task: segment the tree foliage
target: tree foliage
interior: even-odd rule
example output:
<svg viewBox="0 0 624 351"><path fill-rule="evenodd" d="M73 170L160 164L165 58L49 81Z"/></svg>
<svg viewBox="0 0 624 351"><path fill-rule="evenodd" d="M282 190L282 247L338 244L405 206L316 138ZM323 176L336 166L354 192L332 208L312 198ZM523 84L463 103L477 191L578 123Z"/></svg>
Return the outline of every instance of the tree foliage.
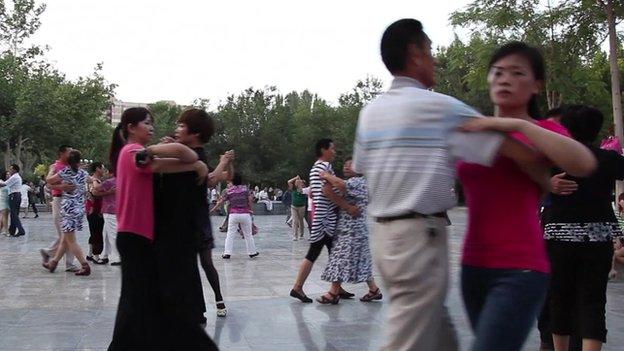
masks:
<svg viewBox="0 0 624 351"><path fill-rule="evenodd" d="M214 115L217 122L217 132L206 148L213 166L224 151L235 149L237 156L236 167L243 175L246 182L263 186L284 186L286 181L296 175L307 178L311 166L315 160L314 147L317 140L321 138L332 138L338 147L338 157L335 167L340 168L345 157L351 154L359 110L381 90L381 82L377 79L369 77L362 81L359 81L351 91L341 95L337 105L333 106L319 96L308 91L280 94L274 86L261 89L249 88L238 94L229 95L216 109ZM172 106L164 101L149 106L155 118L156 136L160 137L174 132L176 118L185 107ZM208 104L208 100L195 100L194 107L205 108Z"/></svg>
<svg viewBox="0 0 624 351"><path fill-rule="evenodd" d="M489 60L496 47L513 40L521 40L539 48L542 52L546 61L547 73L542 102L542 111L564 104L576 103L593 105L599 108L607 118L612 118L610 91L611 86L608 57L600 48L607 35L607 25L605 13L596 0L477 0L450 15L450 23L456 27L468 30L470 39L463 41L457 38L449 46L438 48L437 56L440 66L438 73L438 90L455 96L475 106L488 115L493 112L487 89L487 69ZM624 13L624 2L616 5L615 13L621 18Z"/></svg>
<svg viewBox="0 0 624 351"><path fill-rule="evenodd" d="M54 159L56 150L60 144L69 144L81 150L85 158L94 159L101 159L107 152L111 129L104 116L103 112L107 110L113 93L114 85L107 83L101 73L102 66L98 64L91 75L74 80L70 80L43 59L41 50L36 47L26 47L26 41L40 26L39 16L45 9L45 5L36 6L32 0L13 0L10 12L4 0L0 0L0 46L3 50L0 54L0 147L3 156L5 167L14 162L21 166L27 173L31 172L35 163L47 163Z"/></svg>

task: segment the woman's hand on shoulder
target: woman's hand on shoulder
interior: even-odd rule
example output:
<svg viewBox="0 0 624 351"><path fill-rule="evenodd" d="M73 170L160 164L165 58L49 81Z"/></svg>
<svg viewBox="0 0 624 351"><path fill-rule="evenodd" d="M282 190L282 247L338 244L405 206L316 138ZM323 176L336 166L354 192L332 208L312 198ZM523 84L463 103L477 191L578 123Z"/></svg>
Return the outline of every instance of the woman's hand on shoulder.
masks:
<svg viewBox="0 0 624 351"><path fill-rule="evenodd" d="M355 218L359 217L361 215L361 211L358 207L354 205L350 205L346 210L349 215Z"/></svg>
<svg viewBox="0 0 624 351"><path fill-rule="evenodd" d="M165 144L174 143L176 142L175 138L174 138L170 136L165 136L160 139L160 143L158 144Z"/></svg>

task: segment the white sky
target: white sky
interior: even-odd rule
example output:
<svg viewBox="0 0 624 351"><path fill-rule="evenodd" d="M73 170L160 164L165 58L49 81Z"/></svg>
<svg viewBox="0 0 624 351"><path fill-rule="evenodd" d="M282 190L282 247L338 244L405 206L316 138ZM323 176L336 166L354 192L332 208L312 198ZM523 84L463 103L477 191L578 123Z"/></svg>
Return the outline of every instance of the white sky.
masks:
<svg viewBox="0 0 624 351"><path fill-rule="evenodd" d="M334 103L340 94L349 91L359 79L372 75L380 78L387 84L390 78L379 57L379 40L385 27L399 18L411 17L421 20L434 46L447 45L453 38L453 30L447 21L451 12L468 4L470 0L421 0L417 1L321 0L314 1L242 0L219 1L199 0L46 0L47 8L42 17L42 26L33 41L51 47L46 57L71 79L89 74L98 62L104 62L104 75L110 82L118 84L115 97L125 101L146 102L169 99L186 105L196 98L210 98L212 109L230 93L237 93L249 87L277 86L282 93L307 89Z"/></svg>

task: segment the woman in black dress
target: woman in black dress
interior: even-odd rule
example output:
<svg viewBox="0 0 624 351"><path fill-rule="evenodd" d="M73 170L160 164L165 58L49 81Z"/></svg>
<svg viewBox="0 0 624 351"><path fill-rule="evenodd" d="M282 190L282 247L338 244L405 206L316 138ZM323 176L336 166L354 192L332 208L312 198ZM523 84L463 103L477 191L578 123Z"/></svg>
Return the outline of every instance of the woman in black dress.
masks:
<svg viewBox="0 0 624 351"><path fill-rule="evenodd" d="M218 275L207 253L214 247L208 214L207 183L197 184L194 172L185 173L158 175L154 176L155 249L159 279L159 295L165 314L166 332L172 335L171 340L177 340L179 344L173 345L185 350L206 350L202 325L205 321L204 313L206 309L197 261L198 253L202 259L202 264L215 293L219 314L226 315L218 281ZM204 110L192 109L186 111L179 117L175 140L169 137L162 140L166 143L176 141L189 147L197 154L199 160L205 163L207 160L203 145L214 132L214 123ZM222 172L229 163L229 156L223 156L219 165L211 174ZM179 345L181 339L185 344Z"/></svg>
<svg viewBox="0 0 624 351"><path fill-rule="evenodd" d="M602 150L594 145L603 123L603 114L595 108L583 106L569 106L563 113L562 123L576 140L588 146L598 161L598 168L592 175L586 178L564 177L576 182L579 188L570 194L551 194L552 204L543 212L544 233L551 262L551 281L548 302L551 315L551 328L556 351L568 350L570 333L577 331L583 339L583 350L600 350L607 334L605 316L606 290L613 252L612 240L623 236L611 205L612 193L616 180L624 180L624 157L614 151ZM555 169L555 174L562 173Z"/></svg>

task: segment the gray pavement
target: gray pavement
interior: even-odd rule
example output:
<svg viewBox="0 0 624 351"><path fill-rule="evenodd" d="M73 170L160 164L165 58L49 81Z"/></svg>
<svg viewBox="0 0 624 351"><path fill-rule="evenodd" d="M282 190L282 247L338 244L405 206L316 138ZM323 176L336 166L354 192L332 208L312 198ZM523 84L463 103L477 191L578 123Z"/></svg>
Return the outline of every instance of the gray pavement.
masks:
<svg viewBox="0 0 624 351"><path fill-rule="evenodd" d="M325 306L317 304L302 304L288 296L300 262L308 248L307 241L291 242L290 230L284 223L284 216L256 216L256 222L260 229L256 242L261 255L252 261L245 253L243 240L236 240L234 257L228 261L220 259L225 234L216 232L217 247L213 252L216 267L219 272L228 310L227 318L216 318L214 304L207 305L208 324L206 329L223 350L241 351L256 350L377 350L382 340L387 301L365 304L356 300L342 301L336 306ZM105 350L110 343L120 288L120 271L118 267L95 266L90 277L77 277L60 269L52 275L41 267L38 249L48 245L55 236L49 214L43 214L39 219L24 219L27 236L19 238L0 237L0 350ZM459 256L466 219L465 210L459 208L451 213L451 251L452 281L448 303L461 342L462 350L467 350L471 341L471 333L466 321L458 289ZM622 350L624 343L624 283L620 280L609 284L607 314L609 341L604 350ZM317 262L305 287L306 293L314 298L327 290L328 284L320 280L320 273L327 260L325 251ZM538 336L534 331L526 345L526 350L538 350ZM365 284L345 286L359 297L367 291ZM215 301L208 282L202 276L206 301ZM87 232L78 233L79 241L86 250ZM212 224L216 228L223 217L215 217Z"/></svg>

